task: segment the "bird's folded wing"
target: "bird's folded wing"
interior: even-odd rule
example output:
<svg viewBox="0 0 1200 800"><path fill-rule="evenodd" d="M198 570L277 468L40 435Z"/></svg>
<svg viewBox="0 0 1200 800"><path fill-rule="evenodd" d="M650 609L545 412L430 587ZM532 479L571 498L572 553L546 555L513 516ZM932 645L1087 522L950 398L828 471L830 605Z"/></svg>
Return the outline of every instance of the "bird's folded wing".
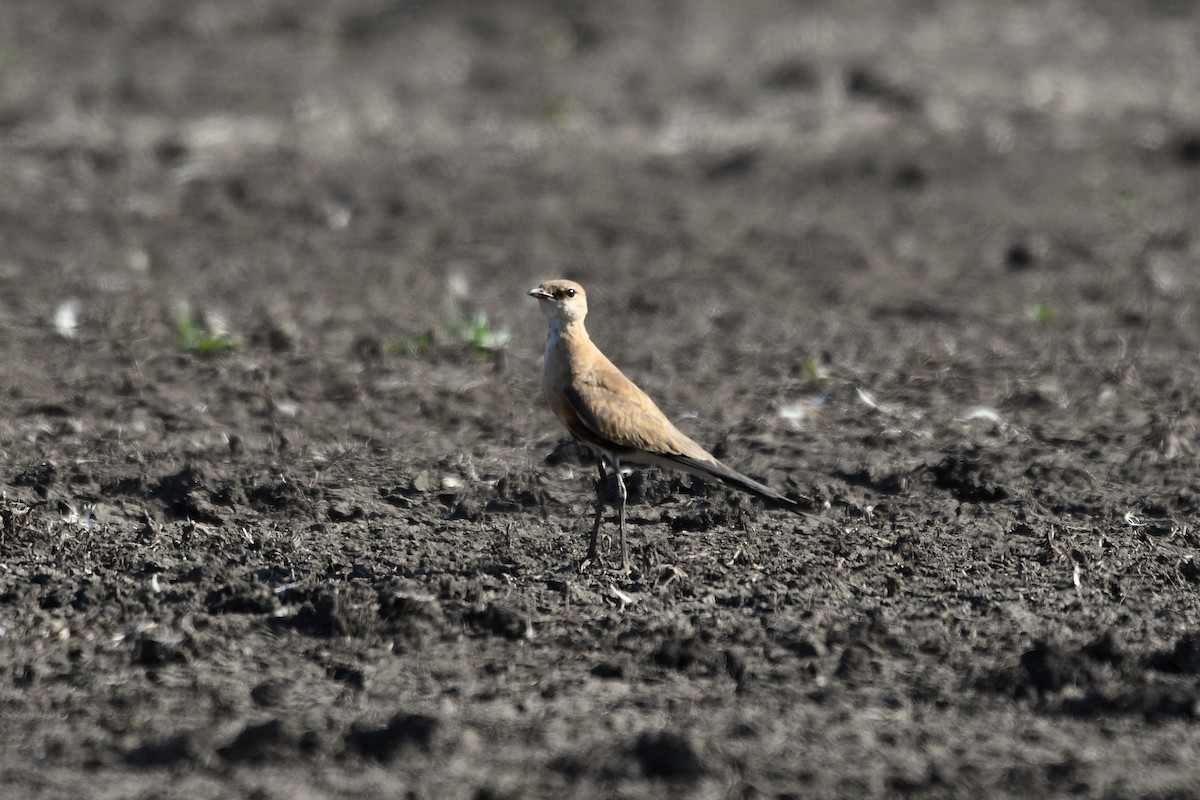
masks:
<svg viewBox="0 0 1200 800"><path fill-rule="evenodd" d="M716 479L730 486L752 493L798 513L806 513L798 503L779 492L728 467L676 428L647 396L614 367L603 371L595 371L576 380L564 391L568 427L576 437L597 447L646 463L669 464L695 475Z"/></svg>
<svg viewBox="0 0 1200 800"><path fill-rule="evenodd" d="M752 493L781 507L802 514L807 513L800 504L772 488L726 466L685 435L678 431L647 398L639 402L626 393L617 394L605 387L578 381L579 389L566 390L569 415L568 427L576 437L597 447L629 458L634 461L674 467L702 478L715 479L729 486Z"/></svg>
<svg viewBox="0 0 1200 800"><path fill-rule="evenodd" d="M632 450L667 455L684 455L703 460L712 458L704 449L677 429L646 394L614 368L600 372L596 372L580 377L565 392L567 401L585 435L572 431L582 439L615 451Z"/></svg>

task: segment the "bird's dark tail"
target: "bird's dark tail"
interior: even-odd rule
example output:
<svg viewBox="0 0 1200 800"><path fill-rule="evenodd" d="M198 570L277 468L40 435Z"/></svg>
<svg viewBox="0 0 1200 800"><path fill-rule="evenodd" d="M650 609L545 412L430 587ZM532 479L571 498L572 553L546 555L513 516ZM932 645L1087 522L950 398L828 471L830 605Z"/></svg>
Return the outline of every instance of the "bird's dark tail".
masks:
<svg viewBox="0 0 1200 800"><path fill-rule="evenodd" d="M716 479L728 486L755 495L773 506L806 516L810 513L804 506L774 489L737 472L718 461L708 461L682 455L672 455L667 459L676 467L699 477Z"/></svg>

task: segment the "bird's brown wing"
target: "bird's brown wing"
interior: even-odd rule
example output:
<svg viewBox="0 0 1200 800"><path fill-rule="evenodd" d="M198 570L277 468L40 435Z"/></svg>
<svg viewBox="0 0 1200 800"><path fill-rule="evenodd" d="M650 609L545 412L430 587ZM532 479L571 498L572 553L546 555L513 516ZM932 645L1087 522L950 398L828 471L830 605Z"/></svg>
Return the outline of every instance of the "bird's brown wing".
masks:
<svg viewBox="0 0 1200 800"><path fill-rule="evenodd" d="M550 403L553 410L572 436L580 441L601 451L616 452L623 456L623 448L616 447L613 443L597 433L584 417L579 410L582 406L577 394L568 387L560 393L550 398Z"/></svg>
<svg viewBox="0 0 1200 800"><path fill-rule="evenodd" d="M579 376L565 391L565 398L585 436L573 431L579 438L618 453L637 451L663 456L688 456L699 461L717 461L705 449L677 429L648 396L609 362L595 365L593 369Z"/></svg>
<svg viewBox="0 0 1200 800"><path fill-rule="evenodd" d="M733 488L748 492L796 513L806 513L798 503L779 492L728 467L675 427L651 399L610 363L606 369L595 369L574 381L564 392L566 414L560 413L571 433L581 440L596 447L636 461L674 467L698 476L715 479Z"/></svg>

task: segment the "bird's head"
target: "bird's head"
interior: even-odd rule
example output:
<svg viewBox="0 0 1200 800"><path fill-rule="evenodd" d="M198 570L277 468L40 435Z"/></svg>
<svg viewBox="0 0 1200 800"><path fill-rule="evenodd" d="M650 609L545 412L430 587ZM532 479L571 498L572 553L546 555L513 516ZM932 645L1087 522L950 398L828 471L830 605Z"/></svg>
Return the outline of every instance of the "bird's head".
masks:
<svg viewBox="0 0 1200 800"><path fill-rule="evenodd" d="M573 281L560 279L545 282L527 293L538 300L543 313L552 326L564 327L574 322L581 322L587 314L587 305L586 294L582 286Z"/></svg>

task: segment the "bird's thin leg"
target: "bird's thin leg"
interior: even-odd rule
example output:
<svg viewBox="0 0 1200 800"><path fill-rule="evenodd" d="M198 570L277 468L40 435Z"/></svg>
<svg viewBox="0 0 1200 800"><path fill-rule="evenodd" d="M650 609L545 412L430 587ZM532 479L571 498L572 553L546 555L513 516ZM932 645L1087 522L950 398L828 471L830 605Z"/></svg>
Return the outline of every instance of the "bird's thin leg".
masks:
<svg viewBox="0 0 1200 800"><path fill-rule="evenodd" d="M600 476L597 485L597 493L594 523L590 538L587 560L592 561L596 560L598 555L597 550L599 530L601 526L603 510L609 491L608 478L604 466L604 456L597 454L597 466Z"/></svg>
<svg viewBox="0 0 1200 800"><path fill-rule="evenodd" d="M619 459L613 455L612 466L617 486L619 514L619 536L621 552L622 571L628 571L628 556L625 532L625 519L627 492L621 473Z"/></svg>

